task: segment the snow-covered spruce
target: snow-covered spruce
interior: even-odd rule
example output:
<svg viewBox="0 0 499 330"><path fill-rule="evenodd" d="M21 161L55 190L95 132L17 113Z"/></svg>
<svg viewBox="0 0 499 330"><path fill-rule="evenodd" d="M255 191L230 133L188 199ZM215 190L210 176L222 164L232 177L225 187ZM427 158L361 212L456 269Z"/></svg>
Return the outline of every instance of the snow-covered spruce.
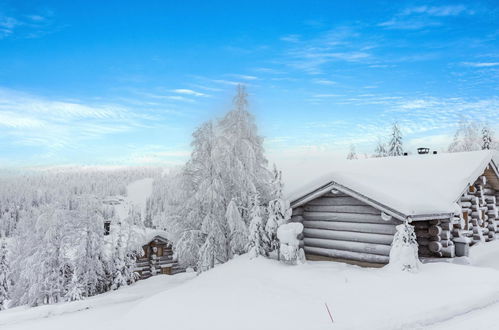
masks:
<svg viewBox="0 0 499 330"><path fill-rule="evenodd" d="M261 255L266 255L265 247L268 246L268 239L265 230L263 219L261 214L262 210L260 205L258 193L254 193L252 206L250 212L250 219L248 245L247 249L250 256L250 258L255 258Z"/></svg>
<svg viewBox="0 0 499 330"><path fill-rule="evenodd" d="M302 233L304 228L302 223L288 223L280 226L277 231L277 236L279 240L280 244L279 248L280 252L281 260L286 263L291 264L297 264L305 262L305 255L303 249L300 248L298 236Z"/></svg>
<svg viewBox="0 0 499 330"><path fill-rule="evenodd" d="M418 245L415 232L413 226L405 222L405 223L397 226L390 252L389 268L400 271L416 272L419 270L421 263L418 256Z"/></svg>
<svg viewBox="0 0 499 330"><path fill-rule="evenodd" d="M398 123L394 122L396 123L393 123L391 136L388 147L388 155L391 156L401 156L404 154L402 136Z"/></svg>
<svg viewBox="0 0 499 330"><path fill-rule="evenodd" d="M281 172L277 170L276 166L274 164L273 175L273 180L271 185L272 189L272 196L275 198L268 202L268 218L265 227L265 231L268 238L267 252L269 253L273 251L279 251L279 241L277 235L277 231L278 227L286 223L291 218L292 212L289 202L283 198L283 189L282 176Z"/></svg>

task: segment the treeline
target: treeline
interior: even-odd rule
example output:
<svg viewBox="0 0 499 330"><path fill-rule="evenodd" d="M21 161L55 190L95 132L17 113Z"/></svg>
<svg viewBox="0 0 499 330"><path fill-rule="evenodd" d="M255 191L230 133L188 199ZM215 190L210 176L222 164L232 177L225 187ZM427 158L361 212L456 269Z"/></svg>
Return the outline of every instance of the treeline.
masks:
<svg viewBox="0 0 499 330"><path fill-rule="evenodd" d="M133 271L136 255L141 247L136 245L135 228L141 227L140 215L132 211L126 219L118 219L113 206L104 204L103 199L109 196L126 194L126 187L130 182L146 177L158 177L162 169L142 168L124 168L111 170L89 169L73 169L40 171L22 175L5 176L0 179L0 309L27 304L32 306L80 299L120 287L135 280ZM112 221L111 234L104 237L104 221Z"/></svg>
<svg viewBox="0 0 499 330"><path fill-rule="evenodd" d="M488 150L490 149L499 150L499 143L494 136L494 130L487 124L462 119L459 123L451 143L444 151L449 152L459 152L483 150ZM364 158L372 157L377 158L377 157L400 156L411 152L404 150L403 137L399 124L395 122L392 125L390 134L386 143L384 139L379 139L373 152L372 155L364 154ZM347 159L357 159L359 158L354 145L351 145L349 153L347 155Z"/></svg>

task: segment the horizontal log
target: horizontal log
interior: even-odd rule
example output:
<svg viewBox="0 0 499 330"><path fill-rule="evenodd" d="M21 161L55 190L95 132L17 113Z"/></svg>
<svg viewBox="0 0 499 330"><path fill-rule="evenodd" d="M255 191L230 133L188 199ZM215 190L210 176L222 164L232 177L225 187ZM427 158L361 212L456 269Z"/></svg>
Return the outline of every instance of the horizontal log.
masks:
<svg viewBox="0 0 499 330"><path fill-rule="evenodd" d="M309 205L363 205L367 205L367 204L352 197L322 197L315 199L307 203Z"/></svg>
<svg viewBox="0 0 499 330"><path fill-rule="evenodd" d="M368 214L380 215L381 211L374 208L374 207L363 205L305 205L305 211L320 212L328 212L345 213Z"/></svg>
<svg viewBox="0 0 499 330"><path fill-rule="evenodd" d="M378 234L372 233L351 232L347 231L339 231L322 229L306 228L303 231L304 236L308 238L317 238L339 240L358 242L362 242L378 244L383 244L390 245L393 240L393 235Z"/></svg>
<svg viewBox="0 0 499 330"><path fill-rule="evenodd" d="M321 248L349 251L366 253L389 256L391 246L387 245L358 242L336 240L313 238L304 238L304 246L316 247Z"/></svg>
<svg viewBox="0 0 499 330"><path fill-rule="evenodd" d="M292 211L292 216L298 215L302 215L304 211L303 207L299 206L301 207L294 208Z"/></svg>
<svg viewBox="0 0 499 330"><path fill-rule="evenodd" d="M386 264L390 261L388 256L377 255L365 253L356 252L339 250L313 247L305 247L304 249L307 254L323 256L334 258L338 258L350 260L383 264Z"/></svg>
<svg viewBox="0 0 499 330"><path fill-rule="evenodd" d="M442 230L443 229L439 226L434 225L434 226L429 227L428 232L429 232L431 236L439 236L441 234Z"/></svg>
<svg viewBox="0 0 499 330"><path fill-rule="evenodd" d="M305 220L303 223L305 228L314 228L334 230L345 231L362 232L367 233L388 234L392 234L392 235L396 232L395 225L385 224L380 224L344 222L322 221L315 221Z"/></svg>
<svg viewBox="0 0 499 330"><path fill-rule="evenodd" d="M434 252L438 252L442 249L442 245L441 243L436 241L432 241L428 246L428 247L430 251L436 253Z"/></svg>
<svg viewBox="0 0 499 330"><path fill-rule="evenodd" d="M394 220L385 221L381 218L381 214L378 215L368 214L338 213L322 212L315 212L305 211L303 215L305 220L328 221L348 222L365 223L391 224L400 224L400 221Z"/></svg>

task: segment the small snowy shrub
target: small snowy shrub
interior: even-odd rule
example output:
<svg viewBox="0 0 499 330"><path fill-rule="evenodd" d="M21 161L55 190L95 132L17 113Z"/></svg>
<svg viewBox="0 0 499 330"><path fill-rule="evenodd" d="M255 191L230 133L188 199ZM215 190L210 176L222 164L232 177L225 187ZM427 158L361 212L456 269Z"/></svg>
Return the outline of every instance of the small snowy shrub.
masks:
<svg viewBox="0 0 499 330"><path fill-rule="evenodd" d="M303 224L299 223L288 223L280 226L277 231L277 236L279 240L280 244L280 253L282 261L289 264L299 264L304 262L304 254L303 249L300 249L298 236L302 233L303 229Z"/></svg>
<svg viewBox="0 0 499 330"><path fill-rule="evenodd" d="M416 272L419 270L421 263L418 257L418 244L416 239L416 235L414 231L414 227L410 225L407 222L397 226L390 253L389 267L398 270L412 272Z"/></svg>

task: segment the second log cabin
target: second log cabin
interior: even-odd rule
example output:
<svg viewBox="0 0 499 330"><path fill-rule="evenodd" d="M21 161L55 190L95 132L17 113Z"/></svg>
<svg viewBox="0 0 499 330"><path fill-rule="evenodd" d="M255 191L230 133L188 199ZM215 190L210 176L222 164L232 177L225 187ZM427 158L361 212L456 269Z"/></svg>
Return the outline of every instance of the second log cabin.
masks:
<svg viewBox="0 0 499 330"><path fill-rule="evenodd" d="M471 152L392 157L350 161L336 170L310 181L288 196L293 210L292 221L302 222L304 226L302 245L309 260L332 260L367 266L380 267L388 263L392 240L398 224L408 221L415 227L421 258L450 258L467 255L471 245L499 238L499 174L494 151L477 151Z"/></svg>

